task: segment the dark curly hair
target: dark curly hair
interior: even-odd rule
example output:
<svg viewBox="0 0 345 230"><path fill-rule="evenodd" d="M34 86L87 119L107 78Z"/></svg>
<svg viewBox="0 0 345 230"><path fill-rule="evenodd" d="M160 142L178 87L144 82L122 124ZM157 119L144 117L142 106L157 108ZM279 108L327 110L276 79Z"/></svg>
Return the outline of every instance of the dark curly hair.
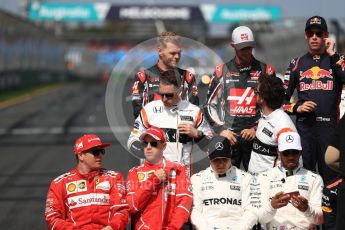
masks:
<svg viewBox="0 0 345 230"><path fill-rule="evenodd" d="M178 88L179 88L181 84L181 80L179 76L179 73L177 69L171 69L173 70L168 70L162 73L159 79L161 84L168 85L173 85Z"/></svg>
<svg viewBox="0 0 345 230"><path fill-rule="evenodd" d="M285 95L285 91L282 80L280 78L276 77L267 76L263 76L259 78L259 80L257 88L257 92L267 105L269 107L274 110L279 108L282 106Z"/></svg>

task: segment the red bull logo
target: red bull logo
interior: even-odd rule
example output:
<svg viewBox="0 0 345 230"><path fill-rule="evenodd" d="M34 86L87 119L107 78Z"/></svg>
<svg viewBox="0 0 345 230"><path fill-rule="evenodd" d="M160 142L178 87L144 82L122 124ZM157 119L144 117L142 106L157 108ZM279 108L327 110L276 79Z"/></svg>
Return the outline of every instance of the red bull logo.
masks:
<svg viewBox="0 0 345 230"><path fill-rule="evenodd" d="M323 78L333 79L332 72L332 70L328 71L329 70L322 69L317 66L315 66L310 69L305 71L300 74L300 91L311 90L333 90L333 80L329 80L325 83L321 81L319 81ZM312 81L311 83L307 83L302 81L304 79L311 79Z"/></svg>
<svg viewBox="0 0 345 230"><path fill-rule="evenodd" d="M313 90L333 90L333 81L328 81L325 83L320 82L322 81L312 81L312 83L310 84L302 82L300 84L300 91Z"/></svg>
<svg viewBox="0 0 345 230"><path fill-rule="evenodd" d="M310 69L305 71L300 74L300 81L305 78L309 78L313 80L317 80L321 78L327 77L328 78L333 79L332 72L330 71L328 71L317 66L315 66Z"/></svg>

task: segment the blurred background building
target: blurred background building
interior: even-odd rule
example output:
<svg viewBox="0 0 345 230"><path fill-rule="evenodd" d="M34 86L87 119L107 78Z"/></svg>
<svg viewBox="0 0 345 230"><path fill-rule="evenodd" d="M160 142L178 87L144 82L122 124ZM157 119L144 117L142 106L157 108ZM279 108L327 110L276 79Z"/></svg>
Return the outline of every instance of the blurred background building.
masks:
<svg viewBox="0 0 345 230"><path fill-rule="evenodd" d="M141 42L154 37L162 31L174 31L183 36L200 42L211 48L225 61L233 54L229 46L232 29L239 25L246 25L254 30L258 45L255 51L258 58L270 63L282 74L290 59L305 52L306 48L303 32L306 18L315 14L323 15L327 20L330 28L331 36L336 39L338 51L342 52L344 48L344 32L345 18L341 9L345 9L345 3L339 0L330 2L319 0L311 2L307 1L252 1L248 0L239 2L218 0L214 1L199 0L189 1L165 1L161 0L151 1L143 1L137 0L125 1L121 0L92 1L13 0L15 1L3 1L0 24L1 35L0 42L2 51L0 55L0 89L12 89L25 83L28 78L22 79L15 70L24 71L43 70L37 77L45 81L65 79L66 75L93 78L107 78L115 65L126 53L130 49ZM148 57L148 62L154 60ZM188 49L184 52L188 56Z"/></svg>
<svg viewBox="0 0 345 230"><path fill-rule="evenodd" d="M0 0L0 163L0 225L2 229L46 229L44 218L45 201L47 189L51 180L72 168L75 162L72 147L75 139L85 133L94 133L113 145L107 150L105 168L118 170L126 176L129 169L140 162L129 154L125 146L133 120L130 96L130 84L135 72L140 68L150 66L156 62L157 54L154 45L145 46L147 40L155 37L162 31L174 31L193 42L183 49L180 65L194 69L198 79L202 76L212 74L214 65L212 55L219 57L216 61L226 61L233 57L233 51L230 47L231 33L233 28L239 25L247 25L254 31L258 45L254 52L256 57L273 65L281 75L291 59L306 52L307 46L304 37L304 28L306 19L317 14L326 17L331 35L337 42L337 50L344 53L345 1L307 0L274 1L264 0L194 0L190 1L182 0L111 0L93 1L71 0ZM192 154L194 163L193 170L204 169L209 162L201 151ZM113 96L106 104L106 83L110 77L117 80ZM200 103L205 103L206 85L199 84ZM115 128L111 123L107 108L115 107Z"/></svg>

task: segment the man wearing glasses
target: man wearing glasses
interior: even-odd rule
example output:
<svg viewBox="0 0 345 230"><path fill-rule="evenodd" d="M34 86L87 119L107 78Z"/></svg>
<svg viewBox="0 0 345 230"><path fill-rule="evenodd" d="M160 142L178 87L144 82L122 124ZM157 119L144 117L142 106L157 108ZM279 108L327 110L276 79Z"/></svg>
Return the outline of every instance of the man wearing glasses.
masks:
<svg viewBox="0 0 345 230"><path fill-rule="evenodd" d="M332 170L326 166L324 159L324 155L334 129L339 118L339 100L342 88L342 85L345 80L345 68L344 55L337 54L334 49L335 45L334 41L330 39L326 22L324 18L319 16L313 16L307 20L305 28L305 38L308 44L308 53L292 60L285 74L284 78L287 94L284 109L289 112L297 115L296 124L297 129L301 136L303 150L302 155L304 167L309 170L315 171L317 163L318 170L324 181L327 185L336 175ZM296 88L298 97L296 103L289 103L290 99Z"/></svg>
<svg viewBox="0 0 345 230"><path fill-rule="evenodd" d="M164 150L164 156L169 160L173 162L178 162L189 167L191 163L191 154L194 141L198 142L199 146L203 142L207 143L205 136L212 136L210 129L199 107L185 100L181 100L180 95L180 79L172 69L163 73L160 79L158 94L160 95L160 100L153 101L144 106L141 111L135 122L128 141L128 149L135 155L142 158L143 152L143 146L139 139L140 135L152 126L155 126L163 129L166 137L166 147Z"/></svg>
<svg viewBox="0 0 345 230"><path fill-rule="evenodd" d="M134 229L181 229L184 223L189 219L192 202L192 196L187 167L178 163L174 163L168 160L163 157L163 152L167 145L163 129L152 126L140 135L140 139L143 143L145 159L145 163L137 167L132 168L129 172L127 178L127 195L126 200L129 205L133 220L134 225Z"/></svg>
<svg viewBox="0 0 345 230"><path fill-rule="evenodd" d="M129 210L125 198L125 188L122 175L120 173L102 168L102 163L105 152L105 148L109 146L109 143L103 143L98 136L91 134L87 134L76 140L74 147L74 151L77 161L77 165L73 170L58 177L51 182L47 196L45 213L48 229L83 229L120 230L125 229L129 221Z"/></svg>
<svg viewBox="0 0 345 230"><path fill-rule="evenodd" d="M157 64L145 70L141 70L135 75L133 84L132 85L132 102L134 118L137 118L143 106L152 101L159 100L158 88L161 75L166 71L173 69L181 82L180 86L181 88L180 95L183 100L188 100L195 105L199 105L198 90L194 74L189 71L177 67L181 57L181 39L175 32L162 32L157 39L158 45L158 59Z"/></svg>
<svg viewBox="0 0 345 230"><path fill-rule="evenodd" d="M317 174L303 168L299 163L302 147L301 148L300 137L297 132L285 132L279 136L278 142L278 146L281 162L275 167L259 175L258 180L260 184L261 196L262 205L258 212L260 224L267 224L266 229L315 229L315 226L321 224L323 220L322 215L321 203L323 186L322 178Z"/></svg>

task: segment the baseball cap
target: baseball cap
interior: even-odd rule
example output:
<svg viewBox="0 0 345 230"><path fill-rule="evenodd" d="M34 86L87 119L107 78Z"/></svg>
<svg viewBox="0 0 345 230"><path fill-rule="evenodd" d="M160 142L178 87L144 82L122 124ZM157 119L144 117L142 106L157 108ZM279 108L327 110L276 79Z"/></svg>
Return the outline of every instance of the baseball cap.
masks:
<svg viewBox="0 0 345 230"><path fill-rule="evenodd" d="M153 126L152 126L140 135L140 140L143 141L143 140L147 134L148 135L149 135L156 140L159 141L165 142L166 141L164 131L160 128Z"/></svg>
<svg viewBox="0 0 345 230"><path fill-rule="evenodd" d="M297 132L289 131L290 132L285 132L280 135L278 139L278 149L281 153L282 152L286 150L302 150L301 142L299 134Z"/></svg>
<svg viewBox="0 0 345 230"><path fill-rule="evenodd" d="M231 147L229 141L225 138L221 136L216 136L214 137L213 137L209 145L208 154L209 152L209 159L212 160L218 158L231 158Z"/></svg>
<svg viewBox="0 0 345 230"><path fill-rule="evenodd" d="M93 134L87 134L77 139L74 145L74 153L77 154L78 154L92 148L96 147L101 148L105 148L111 145L109 144L111 143L103 143L97 135Z"/></svg>
<svg viewBox="0 0 345 230"><path fill-rule="evenodd" d="M316 28L320 29L325 32L328 32L328 30L326 22L324 18L320 16L313 16L309 18L306 23L305 30L306 31L310 30L312 28Z"/></svg>
<svg viewBox="0 0 345 230"><path fill-rule="evenodd" d="M255 42L254 38L253 33L250 28L249 28L245 26L240 26L236 28L235 28L232 33L232 41L236 49L241 49L247 47L255 47Z"/></svg>

